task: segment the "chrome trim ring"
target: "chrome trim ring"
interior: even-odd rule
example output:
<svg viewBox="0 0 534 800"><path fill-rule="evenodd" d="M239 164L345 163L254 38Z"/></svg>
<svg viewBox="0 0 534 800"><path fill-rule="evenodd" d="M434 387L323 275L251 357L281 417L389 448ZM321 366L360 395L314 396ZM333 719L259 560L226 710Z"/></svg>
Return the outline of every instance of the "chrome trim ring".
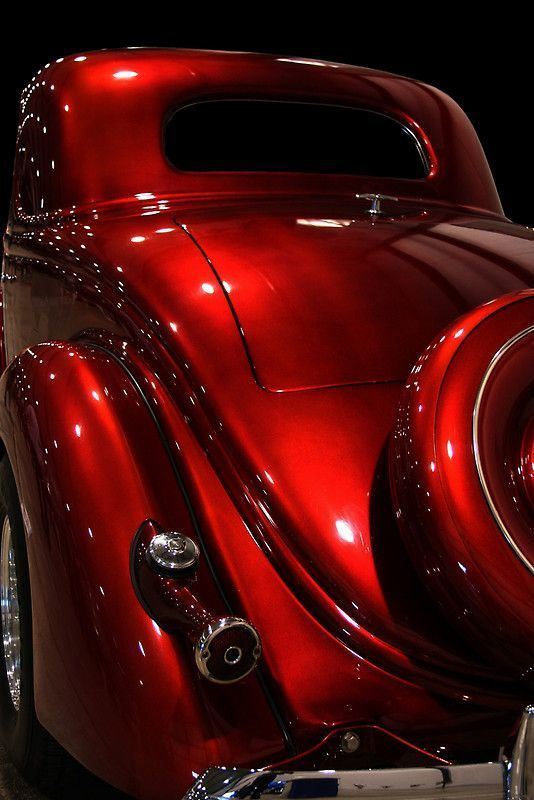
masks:
<svg viewBox="0 0 534 800"><path fill-rule="evenodd" d="M195 661L200 673L206 678L214 683L225 684L235 683L248 675L256 666L262 651L259 635L253 626L245 620L235 617L225 617L214 621L203 630L195 647ZM217 638L231 629L244 629L251 639L251 647L245 647L243 643L238 643L229 642L223 655L223 662L229 667L238 667L242 660L250 663L234 677L221 679L214 672L209 660L213 657L211 649Z"/></svg>
<svg viewBox="0 0 534 800"><path fill-rule="evenodd" d="M19 605L15 555L9 518L7 515L3 521L0 549L0 605L4 661L10 695L14 707L18 712L20 704L21 666L20 610Z"/></svg>
<svg viewBox="0 0 534 800"><path fill-rule="evenodd" d="M490 378L498 364L508 351L524 338L534 333L534 325L521 331L507 341L495 354L491 360L482 381L476 399L473 414L473 442L474 456L478 475L486 501L499 528L508 543L526 567L534 574L534 566L522 551L513 538L494 503L483 471L480 453L478 428L480 411L484 393Z"/></svg>

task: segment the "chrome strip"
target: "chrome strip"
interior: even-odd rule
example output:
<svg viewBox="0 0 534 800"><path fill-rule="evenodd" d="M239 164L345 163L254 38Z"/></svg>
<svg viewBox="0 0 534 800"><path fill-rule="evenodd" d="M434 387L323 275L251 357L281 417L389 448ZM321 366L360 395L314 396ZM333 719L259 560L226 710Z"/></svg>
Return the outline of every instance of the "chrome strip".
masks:
<svg viewBox="0 0 534 800"><path fill-rule="evenodd" d="M21 687L21 637L19 597L15 555L10 520L6 514L2 527L0 549L0 610L2 633L4 665L11 699L15 710L19 712Z"/></svg>
<svg viewBox="0 0 534 800"><path fill-rule="evenodd" d="M504 764L491 763L484 764L441 767L343 771L325 770L314 772L251 771L235 768L212 768L202 775L183 800L270 800L273 796L295 798L302 800L315 800L365 798L387 798L391 800L433 800L439 797L447 797L465 800L503 800L507 797L506 780L506 768Z"/></svg>
<svg viewBox="0 0 534 800"><path fill-rule="evenodd" d="M520 332L506 342L494 355L484 376L478 392L473 411L473 444L475 461L479 478L486 501L503 535L508 543L527 568L534 574L534 566L518 546L506 526L493 501L483 472L479 447L479 437L478 433L480 409L484 393L489 380L498 363L509 350L522 339L534 332L534 324Z"/></svg>
<svg viewBox="0 0 534 800"><path fill-rule="evenodd" d="M528 706L523 715L512 757L509 781L509 800L531 800L534 796L534 706Z"/></svg>
<svg viewBox="0 0 534 800"><path fill-rule="evenodd" d="M382 798L389 800L435 800L440 797L462 800L534 800L534 706L529 706L524 711L510 764L505 760L499 762L418 768L341 770L329 769L310 771L275 769L271 770L213 767L200 776L185 796L183 800L270 800L274 797L285 797L297 800L327 800L334 797L343 800Z"/></svg>

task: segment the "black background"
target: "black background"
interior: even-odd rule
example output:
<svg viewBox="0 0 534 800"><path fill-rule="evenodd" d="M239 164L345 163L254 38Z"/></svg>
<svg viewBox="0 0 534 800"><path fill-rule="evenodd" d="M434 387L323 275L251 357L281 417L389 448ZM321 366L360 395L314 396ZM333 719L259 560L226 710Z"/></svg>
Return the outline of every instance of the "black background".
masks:
<svg viewBox="0 0 534 800"><path fill-rule="evenodd" d="M388 4L333 3L320 6L313 2L303 5L248 5L243 8L205 4L193 8L161 3L127 5L83 6L77 5L41 7L38 13L28 4L11 7L3 21L1 57L3 151L0 202L0 222L4 228L8 209L19 92L43 64L65 54L101 48L127 46L167 46L271 52L334 60L397 72L431 83L453 96L466 111L477 130L487 154L507 216L517 222L534 226L534 120L533 103L534 61L530 18L509 4L492 13L489 4L479 10L473 5L439 7L433 16L423 7L392 10Z"/></svg>

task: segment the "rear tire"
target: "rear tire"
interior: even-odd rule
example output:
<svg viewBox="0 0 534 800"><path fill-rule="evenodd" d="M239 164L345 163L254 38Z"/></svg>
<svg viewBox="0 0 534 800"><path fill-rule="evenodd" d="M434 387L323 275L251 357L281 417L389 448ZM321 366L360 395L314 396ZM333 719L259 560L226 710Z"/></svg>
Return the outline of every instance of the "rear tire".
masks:
<svg viewBox="0 0 534 800"><path fill-rule="evenodd" d="M40 724L35 713L34 699L32 623L31 596L26 541L20 505L14 477L9 461L5 455L0 462L0 614L1 619L0 640L0 736L11 759L28 781L45 790L54 790L61 786L68 756Z"/></svg>

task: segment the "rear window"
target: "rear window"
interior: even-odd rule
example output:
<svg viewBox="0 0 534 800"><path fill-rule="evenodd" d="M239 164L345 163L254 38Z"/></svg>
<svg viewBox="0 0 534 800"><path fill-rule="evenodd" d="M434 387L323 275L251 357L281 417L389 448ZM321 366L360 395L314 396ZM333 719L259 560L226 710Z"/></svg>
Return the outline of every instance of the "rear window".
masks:
<svg viewBox="0 0 534 800"><path fill-rule="evenodd" d="M170 164L183 171L298 172L359 175L408 179L423 179L428 171L424 154L415 136L397 120L374 112L342 106L296 102L233 100L200 102L181 108L167 122L165 130L165 151Z"/></svg>

